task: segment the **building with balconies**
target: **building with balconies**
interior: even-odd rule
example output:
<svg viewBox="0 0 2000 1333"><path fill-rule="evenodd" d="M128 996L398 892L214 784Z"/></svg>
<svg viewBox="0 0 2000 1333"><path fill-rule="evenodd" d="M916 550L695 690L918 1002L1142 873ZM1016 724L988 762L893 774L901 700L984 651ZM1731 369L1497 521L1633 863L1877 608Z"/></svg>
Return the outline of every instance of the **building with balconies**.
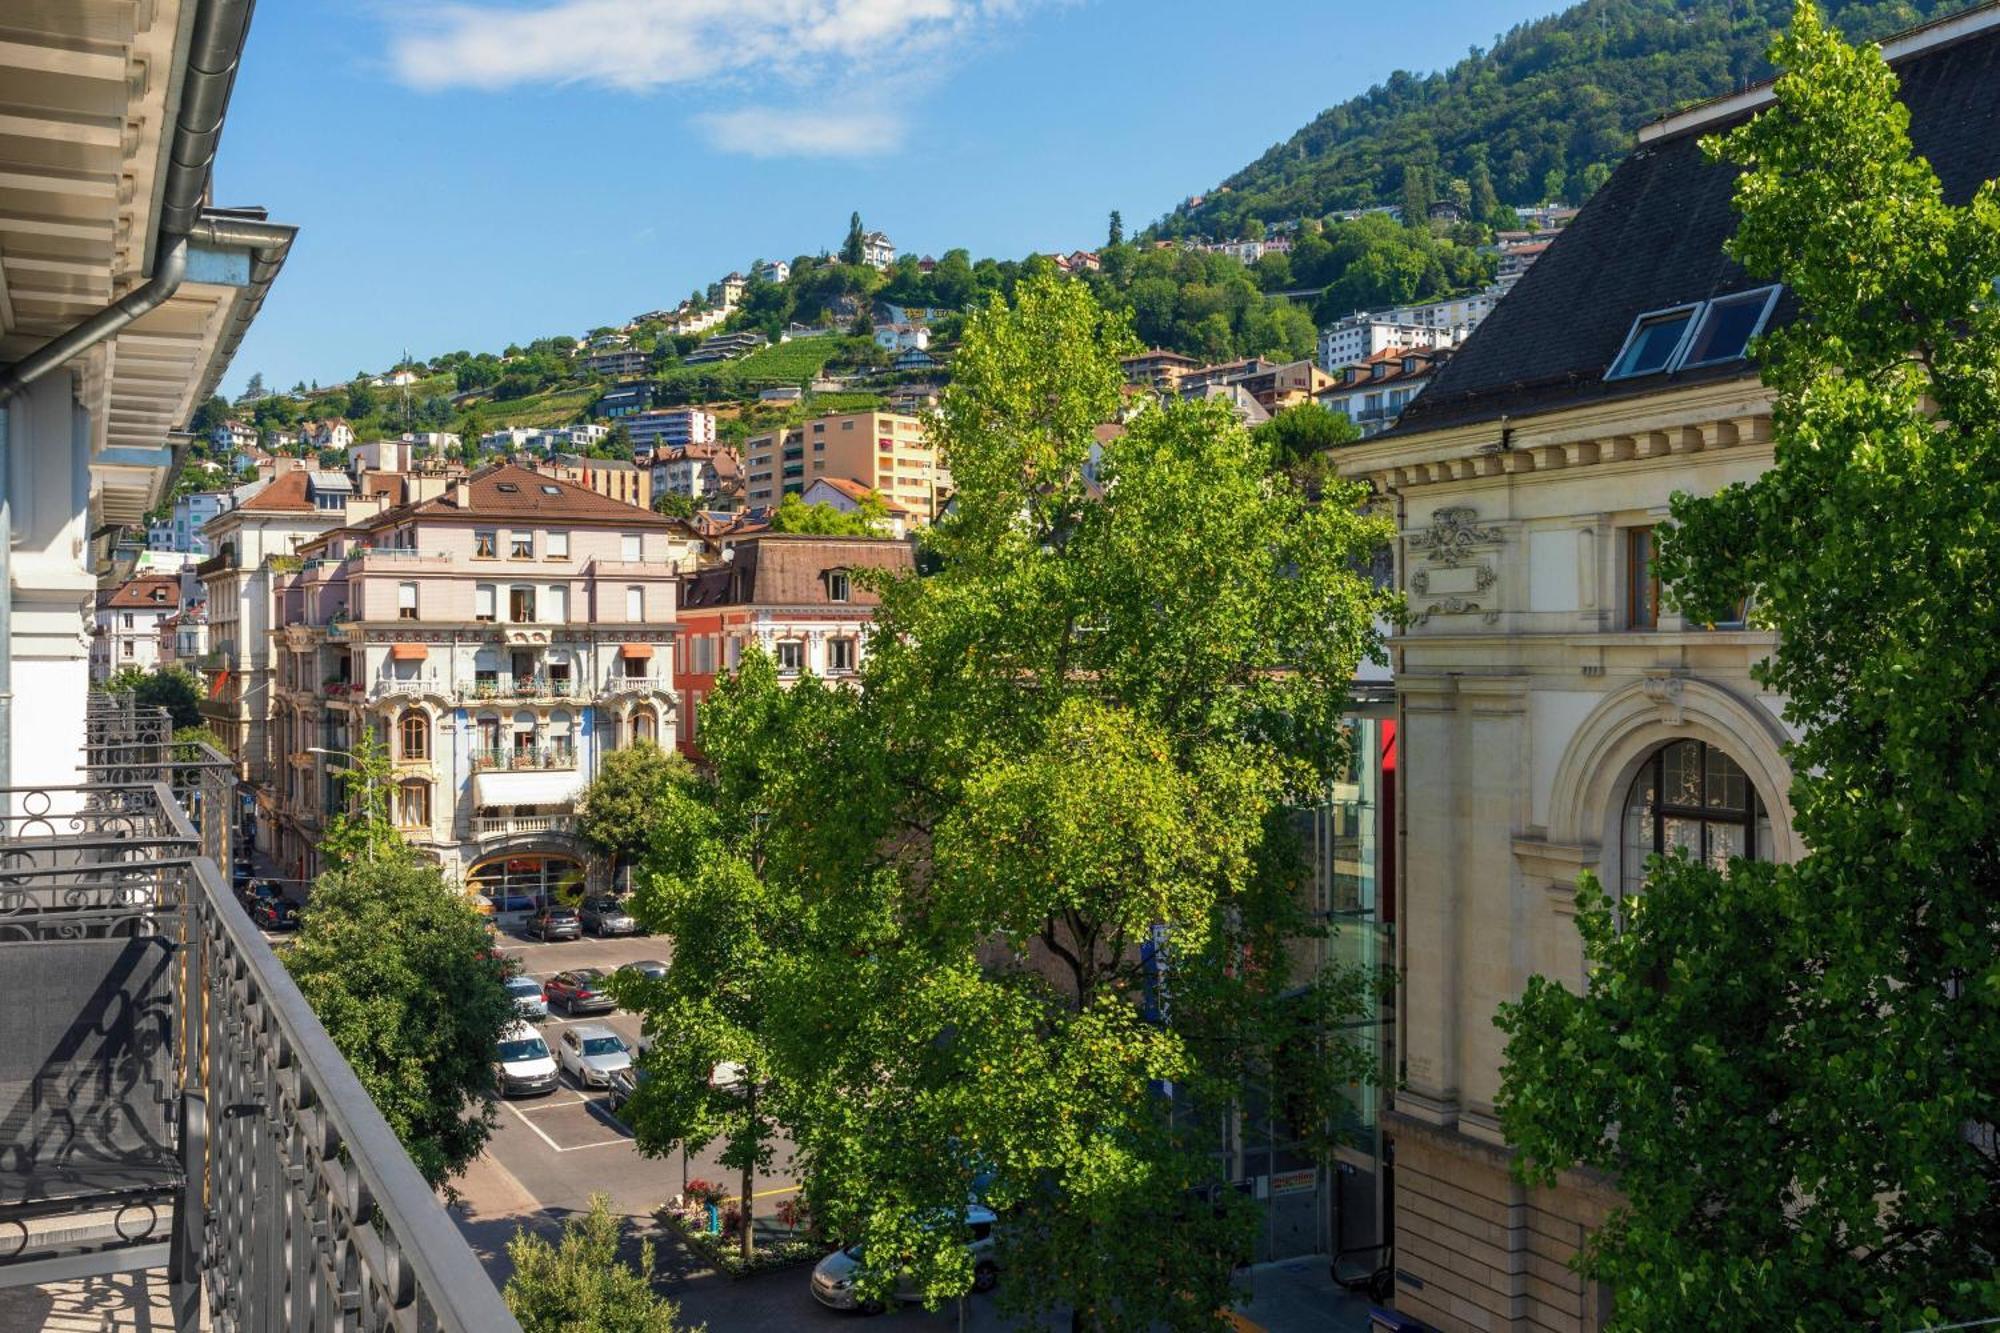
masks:
<svg viewBox="0 0 2000 1333"><path fill-rule="evenodd" d="M746 503L751 507L776 506L785 494L802 494L813 481L823 477L851 478L911 512L918 527L930 521L951 491L951 480L945 462L929 441L919 418L878 411L832 414L798 425L750 437L743 446Z"/></svg>
<svg viewBox="0 0 2000 1333"><path fill-rule="evenodd" d="M267 721L276 771L270 786L276 859L288 875L311 876L328 816L346 804L340 775L365 727L381 745L395 770L391 808L407 840L476 888L537 892L586 876L590 863L573 831L574 802L610 752L639 741L675 746L682 726L674 679L680 573L687 541L681 524L558 478L509 463L490 466L436 495L327 532L300 547L301 567L274 580L270 621L274 676Z"/></svg>

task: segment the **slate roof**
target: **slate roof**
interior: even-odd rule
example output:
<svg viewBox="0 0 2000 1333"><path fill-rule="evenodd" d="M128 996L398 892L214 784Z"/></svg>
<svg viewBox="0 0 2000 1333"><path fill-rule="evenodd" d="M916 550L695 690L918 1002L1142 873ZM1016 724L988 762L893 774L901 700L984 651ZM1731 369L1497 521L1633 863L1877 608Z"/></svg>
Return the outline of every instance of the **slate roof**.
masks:
<svg viewBox="0 0 2000 1333"><path fill-rule="evenodd" d="M701 570L683 587L683 609L739 605L872 607L880 601L875 594L854 583L847 602L835 603L828 598L827 572L870 567L907 573L915 567L911 544L899 539L768 533L736 541L730 562Z"/></svg>
<svg viewBox="0 0 2000 1333"><path fill-rule="evenodd" d="M1390 435L1401 436L1660 392L1669 387L1755 376L1755 366L1744 361L1606 383L1602 376L1622 347L1638 314L1763 286L1724 255L1721 247L1736 227L1731 195L1737 168L1703 159L1698 140L1747 119L1747 113L1641 144L1620 166L1404 412ZM2000 27L1989 27L1955 42L1918 50L1894 62L1911 115L1912 146L1938 172L1947 202L1963 205L1980 183L2000 175ZM1797 316L1788 294L1773 313L1774 326Z"/></svg>

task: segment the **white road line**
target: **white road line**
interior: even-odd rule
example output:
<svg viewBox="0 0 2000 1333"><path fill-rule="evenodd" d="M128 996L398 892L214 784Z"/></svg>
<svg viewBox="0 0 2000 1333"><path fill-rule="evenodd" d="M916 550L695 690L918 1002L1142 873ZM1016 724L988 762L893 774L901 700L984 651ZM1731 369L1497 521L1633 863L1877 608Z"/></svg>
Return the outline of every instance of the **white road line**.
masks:
<svg viewBox="0 0 2000 1333"><path fill-rule="evenodd" d="M528 1128L546 1143L551 1150L559 1153L565 1150L560 1145L510 1102L502 1102L503 1106L510 1111Z"/></svg>
<svg viewBox="0 0 2000 1333"><path fill-rule="evenodd" d="M538 1101L534 1106L519 1108L524 1115L531 1111L541 1111L555 1109L562 1109L575 1106L592 1104L588 1098L579 1095L568 1101Z"/></svg>

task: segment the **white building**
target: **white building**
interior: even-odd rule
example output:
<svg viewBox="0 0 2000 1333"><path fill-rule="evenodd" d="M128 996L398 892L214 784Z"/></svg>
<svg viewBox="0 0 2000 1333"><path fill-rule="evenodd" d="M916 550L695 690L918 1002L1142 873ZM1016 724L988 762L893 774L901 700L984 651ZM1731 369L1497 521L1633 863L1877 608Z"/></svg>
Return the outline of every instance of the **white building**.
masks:
<svg viewBox="0 0 2000 1333"><path fill-rule="evenodd" d="M230 419L217 426L211 433L210 438L218 453L227 456L231 453L256 447L259 441L259 433L254 424L240 419Z"/></svg>
<svg viewBox="0 0 2000 1333"><path fill-rule="evenodd" d="M884 271L895 262L897 250L886 234L879 231L866 233L862 238L863 260L868 266Z"/></svg>
<svg viewBox="0 0 2000 1333"><path fill-rule="evenodd" d="M511 454L530 447L530 443L542 433L539 429L509 426L480 435L478 445L481 452Z"/></svg>
<svg viewBox="0 0 2000 1333"><path fill-rule="evenodd" d="M642 412L626 418L624 423L635 448L657 450L666 447L713 444L717 438L716 416L698 407L680 407Z"/></svg>
<svg viewBox="0 0 2000 1333"><path fill-rule="evenodd" d="M161 521L148 525L148 549L155 552L173 552L207 556L212 552L202 531L203 526L226 506L227 494L222 492L196 492L177 497L169 513Z"/></svg>
<svg viewBox="0 0 2000 1333"><path fill-rule="evenodd" d="M1363 362L1385 351L1453 347L1464 341L1495 307L1507 289L1498 283L1480 292L1431 302L1354 313L1324 328L1319 336L1318 363L1329 373L1339 373L1343 367Z"/></svg>
<svg viewBox="0 0 2000 1333"><path fill-rule="evenodd" d="M874 340L878 346L893 352L928 349L932 333L925 324L890 324L876 327L873 334Z"/></svg>
<svg viewBox="0 0 2000 1333"><path fill-rule="evenodd" d="M713 500L721 491L740 488L742 467L735 451L712 442L669 446L654 453L651 464L653 495L673 494L686 496L698 502Z"/></svg>
<svg viewBox="0 0 2000 1333"><path fill-rule="evenodd" d="M91 650L91 679L99 684L126 667L151 671L160 664L161 622L180 613L180 579L172 575L145 575L134 578L99 597L95 612Z"/></svg>
<svg viewBox="0 0 2000 1333"><path fill-rule="evenodd" d="M791 272L791 266L786 260L765 260L756 266L755 273L760 280L774 284L780 284L788 280Z"/></svg>

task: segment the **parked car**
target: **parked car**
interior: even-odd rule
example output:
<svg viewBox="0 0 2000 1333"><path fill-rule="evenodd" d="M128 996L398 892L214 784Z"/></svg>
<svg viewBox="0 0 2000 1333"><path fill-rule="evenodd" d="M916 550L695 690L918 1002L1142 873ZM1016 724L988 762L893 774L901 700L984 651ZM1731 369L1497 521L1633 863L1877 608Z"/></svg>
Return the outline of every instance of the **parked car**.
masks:
<svg viewBox="0 0 2000 1333"><path fill-rule="evenodd" d="M253 921L260 929L273 932L283 932L298 929L302 912L298 905L280 897L266 897L254 900L250 908L250 914Z"/></svg>
<svg viewBox="0 0 2000 1333"><path fill-rule="evenodd" d="M527 976L514 976L506 979L503 985L514 1002L517 1014L523 1021L536 1022L546 1020L549 1016L549 1010L542 984Z"/></svg>
<svg viewBox="0 0 2000 1333"><path fill-rule="evenodd" d="M810 1284L813 1297L828 1308L845 1310L859 1309L867 1313L880 1313L884 1307L879 1299L861 1299L853 1289L855 1280L867 1265L863 1248L854 1244L827 1255L812 1270ZM971 1235L965 1244L973 1263L973 1291L988 1292L997 1284L999 1271L996 1255L997 1241L994 1232L998 1220L995 1213L981 1204L968 1205L963 1219ZM900 1301L916 1300L919 1294L907 1273L899 1274L894 1296Z"/></svg>
<svg viewBox="0 0 2000 1333"><path fill-rule="evenodd" d="M499 1057L496 1067L496 1087L501 1096L545 1094L554 1090L558 1083L558 1066L541 1034L524 1022L516 1021L503 1029L499 1042Z"/></svg>
<svg viewBox="0 0 2000 1333"><path fill-rule="evenodd" d="M584 1088L608 1086L610 1077L617 1071L630 1068L631 1055L623 1040L609 1028L592 1023L565 1029L559 1036L556 1049L558 1063Z"/></svg>
<svg viewBox="0 0 2000 1333"><path fill-rule="evenodd" d="M614 1114L618 1114L637 1089L650 1078L648 1072L636 1065L631 1065L626 1068L614 1072L609 1076L605 1105L607 1110Z"/></svg>
<svg viewBox="0 0 2000 1333"><path fill-rule="evenodd" d="M568 1015L608 1012L617 1006L610 992L605 974L597 968L581 968L557 974L544 983L542 992L545 1000L550 1006L558 1006Z"/></svg>
<svg viewBox="0 0 2000 1333"><path fill-rule="evenodd" d="M540 910L530 917L524 927L524 932L544 941L575 940L581 938L581 921L576 908L552 906Z"/></svg>
<svg viewBox="0 0 2000 1333"><path fill-rule="evenodd" d="M539 906L538 899L534 895L523 893L502 893L494 892L478 894L478 898L486 905L484 909L488 914L532 912Z"/></svg>
<svg viewBox="0 0 2000 1333"><path fill-rule="evenodd" d="M246 910L253 913L259 903L283 898L281 887L273 880L252 880L239 890L239 896Z"/></svg>
<svg viewBox="0 0 2000 1333"><path fill-rule="evenodd" d="M665 963L657 960L646 959L628 962L619 966L614 975L619 976L637 976L655 980L663 979L668 971Z"/></svg>
<svg viewBox="0 0 2000 1333"><path fill-rule="evenodd" d="M579 917L583 928L599 936L630 935L638 933L638 923L620 904L617 899L606 896L592 896L584 900Z"/></svg>

